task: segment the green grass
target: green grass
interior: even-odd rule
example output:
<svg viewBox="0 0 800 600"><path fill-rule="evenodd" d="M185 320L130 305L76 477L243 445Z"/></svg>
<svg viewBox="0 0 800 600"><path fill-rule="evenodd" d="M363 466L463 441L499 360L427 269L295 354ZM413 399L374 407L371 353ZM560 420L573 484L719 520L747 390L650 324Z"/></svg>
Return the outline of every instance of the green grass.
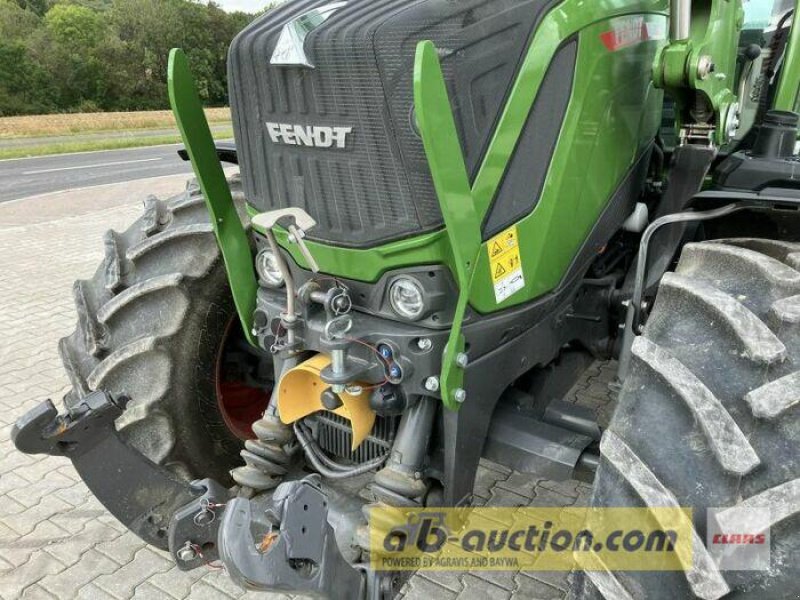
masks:
<svg viewBox="0 0 800 600"><path fill-rule="evenodd" d="M103 140L89 140L69 142L56 142L39 146L0 148L0 159L6 159L21 158L79 152L120 149L178 143L182 141L179 133L169 135L137 137L131 138L122 138ZM232 128L214 131L215 138L222 139L231 138L233 134Z"/></svg>

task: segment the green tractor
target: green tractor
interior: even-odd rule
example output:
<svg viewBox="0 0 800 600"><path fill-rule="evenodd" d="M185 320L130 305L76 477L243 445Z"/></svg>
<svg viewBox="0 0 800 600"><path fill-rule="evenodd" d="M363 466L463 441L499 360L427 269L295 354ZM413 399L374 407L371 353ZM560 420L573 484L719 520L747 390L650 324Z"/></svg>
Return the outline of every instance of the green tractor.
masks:
<svg viewBox="0 0 800 600"><path fill-rule="evenodd" d="M219 560L237 583L252 589L346 598L392 598L405 576L371 569L365 534L369 507L469 507L481 457L545 478L592 480L594 507L692 507L693 561L683 571L576 571L570 584L575 598L788 598L797 595L800 542L800 197L797 155L800 28L791 26L795 3L721 0L292 0L260 16L233 41L229 54L229 82L236 145L214 144L182 51L170 56L169 93L197 180L172 199L147 198L143 216L127 230L105 235L105 259L93 278L74 284L79 325L59 346L72 387L60 412L47 400L19 420L12 435L19 451L69 457L92 492L126 526L188 570ZM721 570L701 540L710 526L706 508L767 508L772 567L765 571ZM601 430L593 413L562 398L594 360L618 359L618 404L609 426ZM751 27L744 8L766 8L766 24ZM227 180L221 162L238 163L240 173Z"/></svg>

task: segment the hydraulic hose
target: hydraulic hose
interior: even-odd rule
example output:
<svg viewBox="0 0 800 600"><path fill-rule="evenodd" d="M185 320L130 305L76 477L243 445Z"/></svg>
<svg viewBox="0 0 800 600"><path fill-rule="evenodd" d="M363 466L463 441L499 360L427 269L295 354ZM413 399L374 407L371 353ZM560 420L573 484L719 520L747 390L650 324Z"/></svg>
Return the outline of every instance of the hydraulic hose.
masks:
<svg viewBox="0 0 800 600"><path fill-rule="evenodd" d="M302 424L296 422L293 427L296 436L307 458L312 465L320 474L329 479L344 479L357 476L370 471L382 465L388 459L388 453L361 465L351 468L333 463L326 457L322 458L322 450L318 448L316 442L311 439L304 430ZM326 462L331 463L340 471L327 467Z"/></svg>
<svg viewBox="0 0 800 600"><path fill-rule="evenodd" d="M329 468L338 471L346 472L352 469L353 467L340 464L327 457L319 446L315 441L312 436L310 428L303 423L299 422L298 425L309 442L308 449L309 451L314 453L315 457L325 464Z"/></svg>

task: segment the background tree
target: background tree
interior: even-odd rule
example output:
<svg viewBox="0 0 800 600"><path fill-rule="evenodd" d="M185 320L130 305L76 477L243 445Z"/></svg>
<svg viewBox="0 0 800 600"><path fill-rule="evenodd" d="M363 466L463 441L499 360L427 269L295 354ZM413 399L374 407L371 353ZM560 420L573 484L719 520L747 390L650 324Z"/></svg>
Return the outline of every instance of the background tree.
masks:
<svg viewBox="0 0 800 600"><path fill-rule="evenodd" d="M227 49L232 39L255 16L243 13L227 13L212 2L204 3L187 0L0 0L0 115L67 111L163 109L168 107L166 84L168 54L171 47L182 47L187 53L201 96L208 105L227 105L226 61Z"/></svg>
<svg viewBox="0 0 800 600"><path fill-rule="evenodd" d="M13 114L31 112L36 113L52 111L56 106L48 72L31 57L26 41L42 26L41 17L34 12L21 7L16 2L4 1L0 3L0 114Z"/></svg>

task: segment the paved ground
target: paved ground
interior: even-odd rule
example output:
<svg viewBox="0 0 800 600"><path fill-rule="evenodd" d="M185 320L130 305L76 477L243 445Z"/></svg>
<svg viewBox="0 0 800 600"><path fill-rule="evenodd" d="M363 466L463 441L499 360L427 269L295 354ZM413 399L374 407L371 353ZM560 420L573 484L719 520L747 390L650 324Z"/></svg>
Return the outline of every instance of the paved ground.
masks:
<svg viewBox="0 0 800 600"><path fill-rule="evenodd" d="M75 326L70 286L76 277L89 277L102 257L101 234L108 228L124 229L139 213L141 200L148 193L164 194L181 189L183 177L178 176L54 195L0 205L0 377L0 599L21 598L161 599L249 597L268 598L264 595L244 594L222 572L205 570L183 573L176 569L165 554L148 547L118 524L90 494L66 459L29 457L15 451L8 437L14 419L44 397L61 398L67 383L58 358L55 344ZM548 600L564 597L566 574L482 573L417 574L403 592L407 599L463 598L484 600L512 598ZM486 463L480 467L475 492L479 503L514 506L584 504L590 488L575 481L555 483ZM578 403L597 409L604 421L612 407L607 385L613 371L608 365L596 364L569 394Z"/></svg>

